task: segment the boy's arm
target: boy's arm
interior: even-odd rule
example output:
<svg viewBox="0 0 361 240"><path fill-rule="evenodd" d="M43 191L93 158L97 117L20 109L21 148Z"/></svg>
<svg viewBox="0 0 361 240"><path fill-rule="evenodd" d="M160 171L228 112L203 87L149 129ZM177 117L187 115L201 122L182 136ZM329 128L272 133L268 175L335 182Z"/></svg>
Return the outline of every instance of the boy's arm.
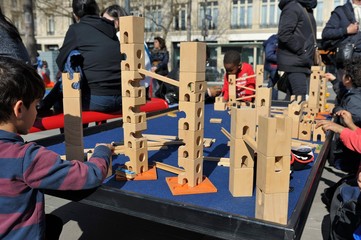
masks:
<svg viewBox="0 0 361 240"><path fill-rule="evenodd" d="M23 176L26 183L33 188L59 190L77 190L94 188L95 187L100 186L106 176L111 154L111 150L107 147L103 145L97 146L94 150L92 157L86 162L76 161L78 160L67 161L61 160L59 155L43 147L33 144L31 144L28 148L24 157Z"/></svg>
<svg viewBox="0 0 361 240"><path fill-rule="evenodd" d="M361 129L359 128L358 128L354 131L350 130L352 129L344 128L341 133L340 136L341 141L343 142L346 147L353 151L355 151L359 153L361 153Z"/></svg>

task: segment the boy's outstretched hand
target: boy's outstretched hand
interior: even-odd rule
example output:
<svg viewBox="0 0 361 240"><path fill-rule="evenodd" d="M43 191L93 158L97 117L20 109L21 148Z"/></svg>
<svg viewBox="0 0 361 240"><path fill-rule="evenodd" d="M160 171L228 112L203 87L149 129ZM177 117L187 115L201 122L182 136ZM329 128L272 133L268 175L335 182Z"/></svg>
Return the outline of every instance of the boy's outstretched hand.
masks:
<svg viewBox="0 0 361 240"><path fill-rule="evenodd" d="M102 145L107 147L112 151L110 152L114 152L115 147L111 144L105 143L97 143L96 146L98 146Z"/></svg>
<svg viewBox="0 0 361 240"><path fill-rule="evenodd" d="M328 120L322 120L317 123L316 128L317 128L321 127L324 132L330 130L336 133L341 133L344 128L344 127L338 124Z"/></svg>
<svg viewBox="0 0 361 240"><path fill-rule="evenodd" d="M357 127L353 122L351 113L345 110L341 110L337 112L336 111L336 115L342 118L343 122L345 125L347 127L354 131Z"/></svg>

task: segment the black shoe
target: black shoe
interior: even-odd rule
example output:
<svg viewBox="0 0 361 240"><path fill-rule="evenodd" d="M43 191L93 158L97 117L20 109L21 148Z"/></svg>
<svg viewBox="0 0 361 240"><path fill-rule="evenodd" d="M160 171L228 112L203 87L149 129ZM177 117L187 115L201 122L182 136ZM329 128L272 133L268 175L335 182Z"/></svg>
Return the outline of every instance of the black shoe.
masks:
<svg viewBox="0 0 361 240"><path fill-rule="evenodd" d="M321 195L321 200L326 206L327 211L329 212L331 203L332 201L332 199L336 189L337 189L337 185L336 184L328 188L324 189L324 191Z"/></svg>

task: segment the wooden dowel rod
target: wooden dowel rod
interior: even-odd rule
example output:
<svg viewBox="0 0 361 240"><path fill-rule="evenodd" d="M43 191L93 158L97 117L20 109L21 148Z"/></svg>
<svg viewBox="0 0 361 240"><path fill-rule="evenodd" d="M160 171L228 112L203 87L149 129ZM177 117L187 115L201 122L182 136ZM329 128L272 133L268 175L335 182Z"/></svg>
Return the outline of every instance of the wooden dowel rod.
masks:
<svg viewBox="0 0 361 240"><path fill-rule="evenodd" d="M148 71L144 69L138 69L138 72L142 74L153 78L170 84L175 86L179 87L179 82L175 80L168 78L159 74L154 73L150 71Z"/></svg>
<svg viewBox="0 0 361 240"><path fill-rule="evenodd" d="M252 138L248 135L244 135L243 138L243 139L246 143L247 144L255 151L257 150L257 142Z"/></svg>
<svg viewBox="0 0 361 240"><path fill-rule="evenodd" d="M222 127L221 130L222 133L229 139L231 139L231 135L227 130Z"/></svg>
<svg viewBox="0 0 361 240"><path fill-rule="evenodd" d="M154 162L155 167L169 172L174 173L179 175L179 174L184 172L184 170L180 168L175 167L170 165L159 162L154 161L156 162Z"/></svg>
<svg viewBox="0 0 361 240"><path fill-rule="evenodd" d="M238 100L243 100L249 98L256 97L256 95L249 95L251 96L246 96L239 98L235 99L237 100L240 101Z"/></svg>
<svg viewBox="0 0 361 240"><path fill-rule="evenodd" d="M237 78L236 81L244 80L245 79L252 78L258 76L255 74L253 75L251 75L243 77Z"/></svg>

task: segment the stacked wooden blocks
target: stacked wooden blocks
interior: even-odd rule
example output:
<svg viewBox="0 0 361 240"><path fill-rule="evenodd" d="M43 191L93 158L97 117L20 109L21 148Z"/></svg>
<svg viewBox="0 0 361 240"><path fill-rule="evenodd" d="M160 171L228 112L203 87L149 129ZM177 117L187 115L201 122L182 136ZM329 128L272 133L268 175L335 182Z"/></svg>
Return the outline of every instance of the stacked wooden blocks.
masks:
<svg viewBox="0 0 361 240"><path fill-rule="evenodd" d="M142 131L146 130L147 127L146 116L145 112L140 112L140 106L146 103L145 88L140 85L140 81L143 80L143 76L137 70L144 68L144 18L140 17L128 16L119 18L120 30L120 35L121 53L126 57L121 61L122 93L122 105L123 119L124 141L125 149L124 154L130 159L126 163L127 169L137 173L135 174L142 173L148 170L148 156L147 139L142 136Z"/></svg>

